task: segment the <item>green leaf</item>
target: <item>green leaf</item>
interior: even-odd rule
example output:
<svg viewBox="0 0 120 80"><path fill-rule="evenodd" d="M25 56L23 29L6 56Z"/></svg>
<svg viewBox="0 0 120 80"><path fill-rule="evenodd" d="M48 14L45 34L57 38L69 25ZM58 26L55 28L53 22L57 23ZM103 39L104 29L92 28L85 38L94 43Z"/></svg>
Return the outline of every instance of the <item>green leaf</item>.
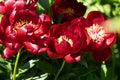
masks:
<svg viewBox="0 0 120 80"><path fill-rule="evenodd" d="M18 76L23 73L24 73L34 66L35 66L35 62L38 62L40 60L30 60L30 61L26 63L22 66L19 68L19 71L17 75Z"/></svg>
<svg viewBox="0 0 120 80"><path fill-rule="evenodd" d="M8 72L12 72L12 66L11 62L7 61L6 59L0 58L0 66L8 71Z"/></svg>
<svg viewBox="0 0 120 80"><path fill-rule="evenodd" d="M72 73L62 74L63 75L59 77L58 80L71 80L69 79L76 76L76 74L71 72Z"/></svg>
<svg viewBox="0 0 120 80"><path fill-rule="evenodd" d="M36 63L36 67L37 65L38 67L42 72L47 73L53 73L54 71L52 70L54 70L51 64L45 61L40 61Z"/></svg>
<svg viewBox="0 0 120 80"><path fill-rule="evenodd" d="M86 68L88 68L88 65L86 60L85 62L84 58L80 63L82 65Z"/></svg>
<svg viewBox="0 0 120 80"><path fill-rule="evenodd" d="M54 1L52 0L38 0L39 4L44 8L47 10L52 6Z"/></svg>
<svg viewBox="0 0 120 80"><path fill-rule="evenodd" d="M36 11L37 14L45 13L46 11L44 7L42 6L37 2Z"/></svg>
<svg viewBox="0 0 120 80"><path fill-rule="evenodd" d="M95 75L97 74L90 73L87 78L87 80L99 80L99 78Z"/></svg>
<svg viewBox="0 0 120 80"><path fill-rule="evenodd" d="M44 80L48 77L48 73L44 73L46 74L41 74L43 75L32 77L24 80Z"/></svg>

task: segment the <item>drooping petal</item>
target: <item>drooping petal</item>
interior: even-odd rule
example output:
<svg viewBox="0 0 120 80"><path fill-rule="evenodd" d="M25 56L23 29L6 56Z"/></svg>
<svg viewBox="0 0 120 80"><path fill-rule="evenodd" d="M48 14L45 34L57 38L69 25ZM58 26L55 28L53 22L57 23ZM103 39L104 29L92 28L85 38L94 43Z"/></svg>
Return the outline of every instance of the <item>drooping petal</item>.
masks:
<svg viewBox="0 0 120 80"><path fill-rule="evenodd" d="M15 54L16 52L16 50L13 50L7 47L3 50L2 57L3 58L9 58Z"/></svg>
<svg viewBox="0 0 120 80"><path fill-rule="evenodd" d="M29 42L24 42L26 49L30 52L34 54L41 54L41 53L46 51L46 47L41 47L37 44L36 44Z"/></svg>
<svg viewBox="0 0 120 80"><path fill-rule="evenodd" d="M30 42L24 42L25 45L27 50L30 52L34 53L38 53L39 47L39 46Z"/></svg>
<svg viewBox="0 0 120 80"><path fill-rule="evenodd" d="M8 43L6 40L5 45L6 46L12 50L17 50L23 47L24 46L19 43L11 42L8 41Z"/></svg>
<svg viewBox="0 0 120 80"><path fill-rule="evenodd" d="M78 55L73 55L69 54L64 57L64 58L67 63L73 62L77 62L80 61L81 57Z"/></svg>

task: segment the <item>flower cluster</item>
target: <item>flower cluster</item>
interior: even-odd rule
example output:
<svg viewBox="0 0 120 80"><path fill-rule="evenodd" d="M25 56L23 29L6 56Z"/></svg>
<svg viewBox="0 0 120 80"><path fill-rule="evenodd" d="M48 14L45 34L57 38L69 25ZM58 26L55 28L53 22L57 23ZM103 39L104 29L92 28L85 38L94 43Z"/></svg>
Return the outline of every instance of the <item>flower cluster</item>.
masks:
<svg viewBox="0 0 120 80"><path fill-rule="evenodd" d="M2 57L7 58L11 57L14 54L21 48L26 47L26 49L30 52L35 54L39 54L45 51L46 51L46 49L45 45L48 35L48 29L50 25L50 17L48 15L44 14L37 15L35 12L35 5L37 1L38 0L29 0L29 3L28 0L5 0L2 4L2 1L0 4L2 5L0 6L1 10L0 13L4 14L1 20L0 24L1 34L0 38L1 42L4 46L4 48L3 52Z"/></svg>
<svg viewBox="0 0 120 80"><path fill-rule="evenodd" d="M0 22L0 43L3 44L4 48L2 55L3 58L8 58L15 54L19 49L24 48L30 52L34 54L40 54L43 52L47 51L48 56L55 59L57 58L61 58L65 60L67 62L73 62L80 61L81 54L82 55L91 52L93 52L93 57L98 61L103 61L108 59L111 53L110 48L111 45L115 43L116 33L108 33L105 27L107 25L103 24L106 20L101 12L97 11L92 11L87 14L87 17L83 17L84 14L87 8L82 4L84 3L79 3L75 0L54 0L54 4L50 7L52 11L53 15L51 18L47 13L45 14L36 14L35 9L36 11L36 4L37 0L3 0L5 1L0 3L0 13L3 14L3 15ZM62 18L59 22L59 23L55 21L60 17ZM53 21L54 23L52 24L49 22Z"/></svg>

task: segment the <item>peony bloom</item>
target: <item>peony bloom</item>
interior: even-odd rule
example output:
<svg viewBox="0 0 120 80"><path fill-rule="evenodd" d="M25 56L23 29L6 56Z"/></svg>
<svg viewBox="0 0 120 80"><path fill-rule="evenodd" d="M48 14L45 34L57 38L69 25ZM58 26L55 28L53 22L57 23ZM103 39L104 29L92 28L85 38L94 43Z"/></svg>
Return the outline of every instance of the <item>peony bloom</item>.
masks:
<svg viewBox="0 0 120 80"><path fill-rule="evenodd" d="M77 18L84 15L84 14L86 10L86 6L83 5L83 3L78 3L77 0L54 0L54 3L52 7L53 12L54 16L55 19L59 17L58 16L62 15L62 22L66 21L70 21L75 18Z"/></svg>
<svg viewBox="0 0 120 80"><path fill-rule="evenodd" d="M35 10L35 5L37 1L38 0L4 0L4 2L0 2L0 12L1 14L5 14L9 15L13 10L18 10L26 8L27 9L36 11Z"/></svg>
<svg viewBox="0 0 120 80"><path fill-rule="evenodd" d="M87 48L88 50L92 50L93 52L93 57L98 61L102 61L107 60L111 53L110 49L109 49L111 45L115 43L116 34L114 33L108 33L104 25L103 24L105 20L103 14L98 11L90 11L92 12L88 13L86 20L88 21L88 26L86 28L88 34L91 40L89 46Z"/></svg>
<svg viewBox="0 0 120 80"><path fill-rule="evenodd" d="M23 48L25 46L28 51L32 53L38 54L45 51L46 49L45 43L47 39L48 35L48 29L50 25L50 17L48 15L44 14L38 15L33 11L27 9L23 9L18 11L14 10L11 12L10 16L4 15L2 19L1 20L1 29L0 31L2 31L2 29L5 36L5 39L3 39L0 35L0 37L2 40L3 44L5 48L3 52L3 57L7 58L10 57L18 51L18 49Z"/></svg>
<svg viewBox="0 0 120 80"><path fill-rule="evenodd" d="M82 25L83 27L82 23L80 23L82 18L78 20L79 22L79 24L74 22L74 21L70 23L71 22L67 22L60 24L55 24L51 26L50 33L50 38L48 40L47 47L48 47L47 51L49 56L52 58L61 58L65 59L66 62L73 62L80 61L80 56L76 53L87 46L87 42L86 39L87 41L86 32L85 34L84 29L81 28L83 28ZM76 19L75 21L77 21Z"/></svg>

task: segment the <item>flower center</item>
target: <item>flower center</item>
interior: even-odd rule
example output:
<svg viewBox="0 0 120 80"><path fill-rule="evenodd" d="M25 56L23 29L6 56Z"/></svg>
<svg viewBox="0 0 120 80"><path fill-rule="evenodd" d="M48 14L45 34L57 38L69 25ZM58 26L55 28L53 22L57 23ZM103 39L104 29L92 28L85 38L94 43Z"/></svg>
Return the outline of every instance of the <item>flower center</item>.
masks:
<svg viewBox="0 0 120 80"><path fill-rule="evenodd" d="M17 22L16 22L14 26L15 26L15 29L17 29L23 26L24 25L28 24L29 22L26 20L21 20Z"/></svg>
<svg viewBox="0 0 120 80"><path fill-rule="evenodd" d="M94 24L88 28L86 28L87 32L91 38L94 42L99 44L100 43L102 42L107 34L105 34L105 30L104 30L103 26L101 26L97 24Z"/></svg>
<svg viewBox="0 0 120 80"><path fill-rule="evenodd" d="M69 43L71 47L73 46L73 42L71 38L70 40L69 38L65 36L61 36L56 40L58 40L58 44L60 44L63 40Z"/></svg>
<svg viewBox="0 0 120 80"><path fill-rule="evenodd" d="M66 14L73 15L74 14L74 10L72 8L68 8L64 11L62 12Z"/></svg>

